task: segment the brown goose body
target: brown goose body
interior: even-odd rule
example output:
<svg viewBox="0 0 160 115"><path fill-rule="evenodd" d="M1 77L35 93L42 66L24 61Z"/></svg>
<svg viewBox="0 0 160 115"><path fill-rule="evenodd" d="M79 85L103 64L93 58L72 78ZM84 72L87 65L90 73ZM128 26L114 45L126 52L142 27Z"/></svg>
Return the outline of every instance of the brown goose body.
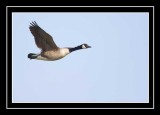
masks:
<svg viewBox="0 0 160 115"><path fill-rule="evenodd" d="M37 47L41 49L41 53L40 54L36 54L32 53L28 54L28 58L33 59L49 61L52 61L60 59L64 57L70 53L77 50L82 49L90 48L91 47L86 44L83 44L79 46L72 48L59 48L55 43L53 40L52 36L51 36L41 28L40 28L36 22L32 22L29 28L33 36L34 36L35 42L37 46Z"/></svg>

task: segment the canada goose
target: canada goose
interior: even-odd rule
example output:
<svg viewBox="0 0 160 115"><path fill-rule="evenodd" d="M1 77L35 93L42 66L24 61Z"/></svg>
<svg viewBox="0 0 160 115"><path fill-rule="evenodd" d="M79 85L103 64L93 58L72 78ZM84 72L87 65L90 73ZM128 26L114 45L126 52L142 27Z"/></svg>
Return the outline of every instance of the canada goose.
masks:
<svg viewBox="0 0 160 115"><path fill-rule="evenodd" d="M38 25L35 21L31 23L29 24L31 24L29 28L33 36L34 36L35 42L37 46L37 47L41 49L41 53L40 54L36 54L32 53L28 54L28 58L33 59L41 60L52 61L60 59L64 57L68 54L74 51L82 49L90 48L92 47L86 44L83 44L73 48L59 48L55 43L52 38L52 36L45 32L42 28L38 26Z"/></svg>

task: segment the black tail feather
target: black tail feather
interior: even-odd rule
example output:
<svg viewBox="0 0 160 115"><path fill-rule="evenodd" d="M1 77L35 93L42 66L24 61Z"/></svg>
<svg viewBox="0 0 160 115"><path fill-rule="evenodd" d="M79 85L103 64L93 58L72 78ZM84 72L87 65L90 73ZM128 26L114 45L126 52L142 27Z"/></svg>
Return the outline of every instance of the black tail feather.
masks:
<svg viewBox="0 0 160 115"><path fill-rule="evenodd" d="M31 54L28 54L28 58L33 59L37 58L38 55L33 53L29 53Z"/></svg>

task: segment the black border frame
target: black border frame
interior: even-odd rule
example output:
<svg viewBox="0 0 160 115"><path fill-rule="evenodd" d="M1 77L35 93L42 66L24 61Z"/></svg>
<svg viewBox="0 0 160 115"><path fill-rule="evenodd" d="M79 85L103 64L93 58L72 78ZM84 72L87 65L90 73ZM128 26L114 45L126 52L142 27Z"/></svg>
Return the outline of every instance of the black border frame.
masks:
<svg viewBox="0 0 160 115"><path fill-rule="evenodd" d="M43 7L33 7L35 6L29 7L18 7L14 6L12 7L6 7L6 23L7 29L6 36L8 49L7 50L8 71L7 72L8 74L6 78L6 97L7 95L6 102L6 108L53 108L53 109L60 108L64 109L65 108L82 108L89 108L98 109L117 108L154 108L154 100L153 93L154 95L153 72L153 42L154 38L153 37L154 15L154 6L150 6L146 7L142 6L124 6L121 7L119 6L110 7L112 6L107 7L99 6L94 7L88 6L81 6L76 7L72 6L68 7L64 6L58 7ZM149 103L12 103L12 13L14 12L148 12L149 14Z"/></svg>

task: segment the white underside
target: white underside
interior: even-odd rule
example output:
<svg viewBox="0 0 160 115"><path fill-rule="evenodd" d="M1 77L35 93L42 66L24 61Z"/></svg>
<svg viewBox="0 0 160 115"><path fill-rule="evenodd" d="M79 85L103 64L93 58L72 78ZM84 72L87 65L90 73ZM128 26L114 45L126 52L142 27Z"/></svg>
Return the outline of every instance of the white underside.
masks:
<svg viewBox="0 0 160 115"><path fill-rule="evenodd" d="M50 51L44 52L45 57L44 55L44 57L40 55L35 59L39 60L50 61L58 60L64 57L68 54L70 53L68 48L60 48L59 50L55 51ZM47 59L47 57L48 57L48 58Z"/></svg>

